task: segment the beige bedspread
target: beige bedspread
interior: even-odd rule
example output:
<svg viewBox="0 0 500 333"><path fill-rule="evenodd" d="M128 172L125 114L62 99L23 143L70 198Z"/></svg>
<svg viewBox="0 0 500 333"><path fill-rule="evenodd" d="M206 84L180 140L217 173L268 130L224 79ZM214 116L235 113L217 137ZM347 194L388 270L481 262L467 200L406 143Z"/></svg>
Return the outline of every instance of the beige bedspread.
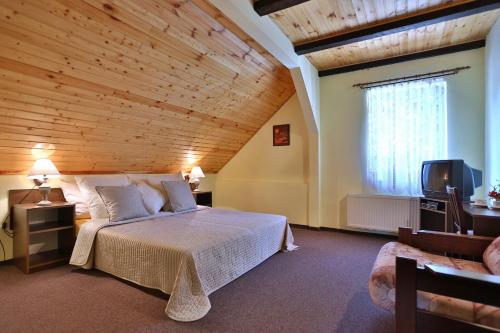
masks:
<svg viewBox="0 0 500 333"><path fill-rule="evenodd" d="M250 270L280 250L292 250L296 248L293 244L293 237L285 216L234 211L212 208L200 208L192 212L178 214L168 213L163 215L114 223L95 221L84 224L80 230L70 263L88 269L93 267L146 287L158 289L170 295L165 312L169 318L180 321L192 321L204 317L211 307L208 295Z"/></svg>

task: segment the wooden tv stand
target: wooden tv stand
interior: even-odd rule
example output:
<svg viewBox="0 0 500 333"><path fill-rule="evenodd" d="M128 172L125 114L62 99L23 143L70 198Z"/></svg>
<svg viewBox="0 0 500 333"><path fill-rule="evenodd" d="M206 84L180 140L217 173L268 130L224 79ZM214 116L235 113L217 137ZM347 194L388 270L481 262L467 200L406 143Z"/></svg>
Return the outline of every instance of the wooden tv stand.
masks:
<svg viewBox="0 0 500 333"><path fill-rule="evenodd" d="M428 230L446 232L454 232L452 216L450 209L450 205L448 200L428 198L420 198L419 202L420 210L420 230Z"/></svg>

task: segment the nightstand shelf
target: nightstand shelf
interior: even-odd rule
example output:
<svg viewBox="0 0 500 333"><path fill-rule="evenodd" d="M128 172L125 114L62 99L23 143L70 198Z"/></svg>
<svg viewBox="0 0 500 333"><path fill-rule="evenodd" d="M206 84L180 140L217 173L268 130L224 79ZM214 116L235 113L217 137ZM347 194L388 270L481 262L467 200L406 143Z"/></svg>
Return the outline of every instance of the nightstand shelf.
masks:
<svg viewBox="0 0 500 333"><path fill-rule="evenodd" d="M18 204L13 206L13 223L15 232L14 241L14 257L16 265L24 272L28 273L68 262L74 245L74 220L75 208L73 204L61 202L57 202L50 206L38 206L35 204ZM52 236L49 234L55 234L52 238L57 237L57 249L40 250L36 253L32 253L32 247L34 248L41 242L41 249L45 248L45 243L41 237Z"/></svg>
<svg viewBox="0 0 500 333"><path fill-rule="evenodd" d="M61 230L69 229L73 229L73 225L72 221L70 221L71 225L63 222L57 221L50 221L46 222L36 223L30 224L29 231L30 234L37 234L56 231Z"/></svg>
<svg viewBox="0 0 500 333"><path fill-rule="evenodd" d="M71 255L71 251L66 249L57 249L53 250L47 251L29 255L29 267L30 271L38 270L61 264L65 263L69 261Z"/></svg>
<svg viewBox="0 0 500 333"><path fill-rule="evenodd" d="M210 191L200 191L194 192L195 191L192 192L197 205L200 205L212 207L212 192Z"/></svg>

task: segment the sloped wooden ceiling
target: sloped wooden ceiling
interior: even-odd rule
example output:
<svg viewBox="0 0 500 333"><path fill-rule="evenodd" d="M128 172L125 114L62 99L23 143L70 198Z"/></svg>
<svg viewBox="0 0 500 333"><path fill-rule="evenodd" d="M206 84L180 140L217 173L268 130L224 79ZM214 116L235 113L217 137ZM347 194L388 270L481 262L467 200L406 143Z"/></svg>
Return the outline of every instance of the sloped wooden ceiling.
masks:
<svg viewBox="0 0 500 333"><path fill-rule="evenodd" d="M470 1L458 0L311 0L302 4L270 14L270 16L295 45L340 34L394 19ZM311 62L320 70L339 67L403 55L484 39L494 23L500 14L500 9L482 13L399 33L307 54Z"/></svg>
<svg viewBox="0 0 500 333"><path fill-rule="evenodd" d="M52 144L51 159L62 173L143 171L150 172L168 172L188 169L192 164L200 165L205 172L217 172L281 106L295 92L289 71L213 7L203 0L34 0L30 1L0 0L0 173L25 173L35 160L30 149L37 143Z"/></svg>

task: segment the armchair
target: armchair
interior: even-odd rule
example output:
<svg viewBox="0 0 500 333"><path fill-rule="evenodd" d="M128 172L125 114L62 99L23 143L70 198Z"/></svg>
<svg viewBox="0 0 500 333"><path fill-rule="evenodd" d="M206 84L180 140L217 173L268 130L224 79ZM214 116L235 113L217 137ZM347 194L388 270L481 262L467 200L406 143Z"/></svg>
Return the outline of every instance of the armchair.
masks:
<svg viewBox="0 0 500 333"><path fill-rule="evenodd" d="M500 237L494 240L494 238L427 231L412 232L411 228L399 228L399 241L386 244L381 250L374 266L369 284L371 297L374 303L396 313L396 332L500 332L500 278L499 274L500 266ZM486 264L444 256L452 253L477 258L484 258Z"/></svg>

